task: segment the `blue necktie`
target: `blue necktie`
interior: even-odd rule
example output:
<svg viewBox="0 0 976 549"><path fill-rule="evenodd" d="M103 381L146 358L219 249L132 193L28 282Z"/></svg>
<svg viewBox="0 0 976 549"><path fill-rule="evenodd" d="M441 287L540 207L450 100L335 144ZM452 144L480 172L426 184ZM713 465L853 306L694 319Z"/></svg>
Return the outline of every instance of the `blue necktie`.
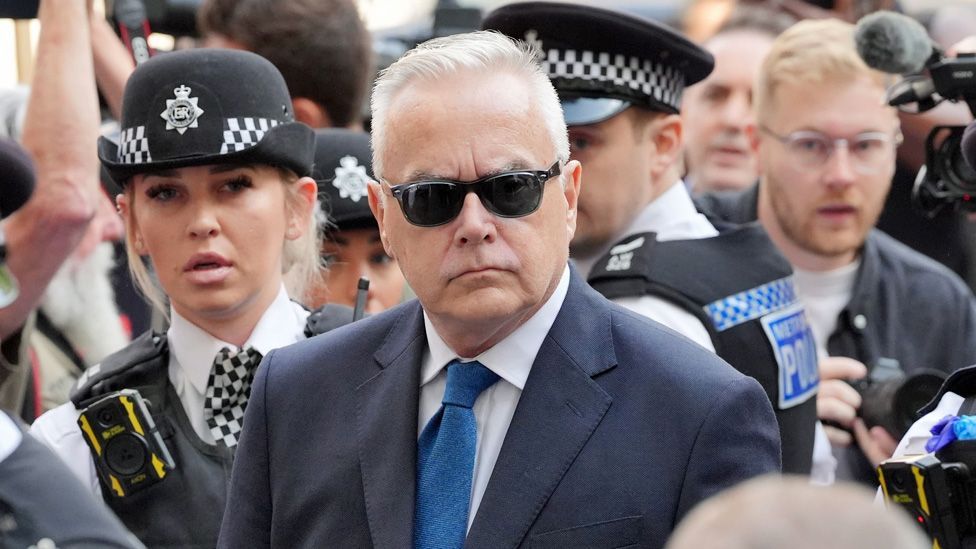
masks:
<svg viewBox="0 0 976 549"><path fill-rule="evenodd" d="M461 548L466 537L477 437L477 423L472 407L480 394L498 380L499 376L476 361L464 363L454 360L447 366L447 382L441 407L424 428L418 441L417 488L414 527L414 548L419 549L442 549Z"/></svg>

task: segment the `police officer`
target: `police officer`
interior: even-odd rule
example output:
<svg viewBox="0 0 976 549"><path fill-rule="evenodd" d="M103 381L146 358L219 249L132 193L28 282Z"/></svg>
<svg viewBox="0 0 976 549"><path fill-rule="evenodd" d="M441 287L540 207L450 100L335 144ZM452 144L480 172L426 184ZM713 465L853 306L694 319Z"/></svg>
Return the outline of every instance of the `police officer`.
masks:
<svg viewBox="0 0 976 549"><path fill-rule="evenodd" d="M401 302L406 283L395 260L386 253L381 242L378 226L369 207L366 195L367 183L372 177L372 158L368 133L343 129L318 129L316 133L316 146L314 176L318 183L322 218L319 219L324 234L322 254L327 269L320 285L312 290L308 306L317 307L329 302L354 307L359 291L359 281L363 276L370 281L365 297L365 313L376 314Z"/></svg>
<svg viewBox="0 0 976 549"><path fill-rule="evenodd" d="M818 377L812 337L801 306L796 301L790 267L758 226L714 228L695 208L681 179L682 134L679 107L683 88L705 78L713 68L712 57L687 39L656 23L622 13L581 5L534 2L504 5L487 16L482 26L523 40L541 49L541 60L561 97L574 158L584 164L584 184L581 192L577 230L570 251L596 290L621 304L665 324L710 349L763 385L777 412L782 440L784 472L810 474L814 449ZM830 457L825 443L823 449L829 467Z"/></svg>
<svg viewBox="0 0 976 549"><path fill-rule="evenodd" d="M318 275L318 242L314 215L317 187L310 175L314 148L314 131L294 119L289 93L278 71L267 60L246 51L200 49L160 55L139 66L128 80L124 95L120 145L101 139L98 157L124 191L116 200L126 224L127 246L134 278L157 305L167 298L171 323L167 333L146 333L83 374L72 393L70 402L43 415L32 427L32 434L51 447L94 492L100 494L135 535L148 546L215 547L226 496L227 485L254 371L264 354L317 332L313 316L291 298L302 299L304 280ZM165 297L154 287L139 257L148 255Z"/></svg>

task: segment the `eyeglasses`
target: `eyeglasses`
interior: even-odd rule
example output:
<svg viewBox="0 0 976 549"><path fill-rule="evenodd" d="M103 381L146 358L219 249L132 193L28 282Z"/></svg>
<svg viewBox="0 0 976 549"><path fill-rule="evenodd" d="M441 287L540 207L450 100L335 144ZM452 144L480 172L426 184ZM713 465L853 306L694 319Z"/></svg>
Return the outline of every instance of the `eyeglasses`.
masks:
<svg viewBox="0 0 976 549"><path fill-rule="evenodd" d="M843 147L847 150L852 166L856 172L866 175L878 172L891 158L890 153L902 142L902 135L898 132L891 134L880 132L865 132L857 135L850 139L844 138L833 138L819 132L806 130L798 131L782 136L763 126L758 126L761 131L776 139L785 146L788 153L799 167L811 169L822 168L836 148Z"/></svg>
<svg viewBox="0 0 976 549"><path fill-rule="evenodd" d="M464 200L469 192L474 192L488 211L500 217L511 218L523 217L536 211L540 205L545 183L549 180L560 175L560 164L558 160L546 171L518 170L491 175L472 182L464 182L449 180L428 180L389 187L393 197L397 200L406 219L412 224L423 227L432 227L449 223L461 213Z"/></svg>

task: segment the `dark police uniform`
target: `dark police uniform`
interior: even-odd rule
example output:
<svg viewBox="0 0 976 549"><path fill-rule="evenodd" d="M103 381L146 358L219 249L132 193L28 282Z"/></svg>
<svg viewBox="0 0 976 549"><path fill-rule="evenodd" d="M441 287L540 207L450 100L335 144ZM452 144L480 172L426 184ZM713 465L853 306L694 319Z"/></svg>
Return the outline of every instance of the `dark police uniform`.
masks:
<svg viewBox="0 0 976 549"><path fill-rule="evenodd" d="M84 373L72 394L72 402L40 417L31 431L57 451L77 475L88 480L120 518L149 547L214 547L217 541L236 441L233 429L216 436L214 426L205 418L204 405L210 406L213 415L242 412L256 363L229 369L231 380L244 379L242 402L233 410L218 408L221 389L207 389L215 352L226 345L175 313L168 335L148 333ZM300 176L310 175L314 152L314 132L293 119L291 100L283 79L271 63L250 52L199 49L158 56L139 66L126 83L120 144L99 140L99 157L112 178L124 186L135 174L202 165L266 165L286 168ZM154 483L128 493L94 470L99 460L87 447L77 420L81 409L120 389L137 389L144 400L175 466ZM351 321L351 309L335 306L310 314L291 301L282 287L251 333L246 345L261 354Z"/></svg>
<svg viewBox="0 0 976 549"><path fill-rule="evenodd" d="M229 476L232 468L235 448L204 442L195 432L168 376L169 352L166 334L146 332L124 349L101 362L94 374L83 378L83 385L76 388L71 397L73 405L80 410L104 395L123 389L137 389L143 398L150 401L152 418L176 464L163 481L144 490L122 497L114 497L112 489L101 476L99 482L107 503L134 534L149 547L177 546L206 548L215 547L225 504ZM330 304L312 313L306 323L306 336L311 337L352 322L352 309Z"/></svg>
<svg viewBox="0 0 976 549"><path fill-rule="evenodd" d="M934 369L949 373L976 362L976 305L971 292L959 277L940 264L911 249L875 228L868 233L860 255L860 263L850 300L838 316L836 329L826 341L829 355L855 358L871 369L881 361L896 363L907 375L923 369ZM711 217L736 222L748 222L757 218L758 185L741 192L718 193L703 197L698 203ZM859 450L852 445L841 454L838 475L873 484L877 482L873 469Z"/></svg>
<svg viewBox="0 0 976 549"><path fill-rule="evenodd" d="M699 320L708 332L716 353L739 370L759 380L777 411L782 441L784 472L807 474L811 471L816 425L816 393L819 386L814 341L801 305L796 301L791 268L759 226L732 227L711 238L658 241L654 233L633 233L614 245L594 266L587 281L609 299L649 296L671 303ZM564 4L528 3L499 8L487 17L482 26L533 43L542 50L542 63L561 98L568 126L600 123L633 106L664 113L678 113L683 88L704 78L712 71L713 61L709 54L680 35L656 23L604 9ZM679 180L667 192L667 199L690 201Z"/></svg>

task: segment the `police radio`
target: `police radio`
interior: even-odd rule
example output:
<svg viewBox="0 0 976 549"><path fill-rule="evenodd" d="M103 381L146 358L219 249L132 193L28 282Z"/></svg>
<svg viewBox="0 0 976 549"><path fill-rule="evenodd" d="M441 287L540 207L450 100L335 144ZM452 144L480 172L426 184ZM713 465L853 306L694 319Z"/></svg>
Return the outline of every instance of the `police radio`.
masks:
<svg viewBox="0 0 976 549"><path fill-rule="evenodd" d="M94 458L97 471L112 495L121 498L160 482L175 468L175 464L152 419L144 400L137 390L125 389L110 394L100 399L81 412L78 422Z"/></svg>

